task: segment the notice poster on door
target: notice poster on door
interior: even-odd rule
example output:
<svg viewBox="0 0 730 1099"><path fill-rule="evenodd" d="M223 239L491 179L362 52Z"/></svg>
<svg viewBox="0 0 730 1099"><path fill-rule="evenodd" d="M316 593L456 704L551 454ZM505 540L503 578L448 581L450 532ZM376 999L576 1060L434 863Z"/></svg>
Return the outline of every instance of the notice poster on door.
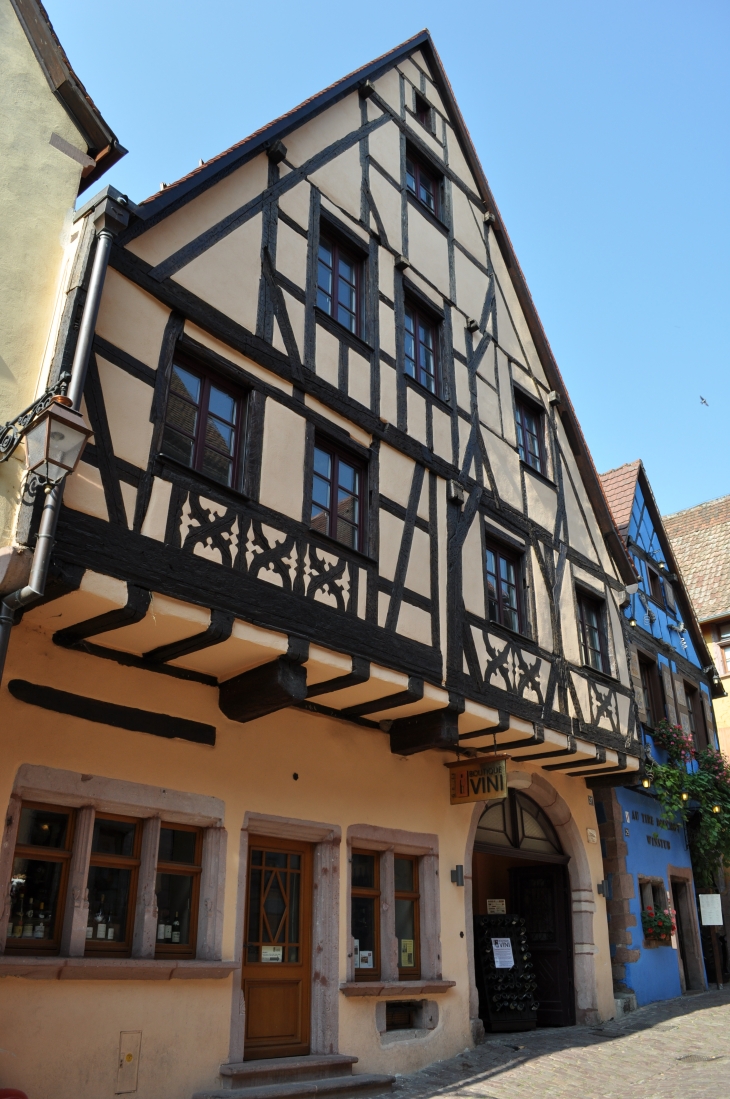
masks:
<svg viewBox="0 0 730 1099"><path fill-rule="evenodd" d="M281 963L283 960L283 946L262 946L261 951L261 958L262 962L276 962Z"/></svg>
<svg viewBox="0 0 730 1099"><path fill-rule="evenodd" d="M401 939L400 942L400 968L412 968L414 965L414 940Z"/></svg>
<svg viewBox="0 0 730 1099"><path fill-rule="evenodd" d="M515 965L512 945L510 938L491 938L495 968L500 969L510 969Z"/></svg>
<svg viewBox="0 0 730 1099"><path fill-rule="evenodd" d="M723 920L720 894L699 894L702 926L717 926L723 924Z"/></svg>

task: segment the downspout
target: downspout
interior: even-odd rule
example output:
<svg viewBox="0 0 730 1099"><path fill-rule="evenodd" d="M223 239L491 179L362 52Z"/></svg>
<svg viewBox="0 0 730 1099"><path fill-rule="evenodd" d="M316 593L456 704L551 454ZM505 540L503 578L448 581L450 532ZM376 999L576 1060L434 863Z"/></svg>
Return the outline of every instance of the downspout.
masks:
<svg viewBox="0 0 730 1099"><path fill-rule="evenodd" d="M76 411L80 411L90 353L107 269L114 237L128 224L129 213L106 196L94 211L94 224L98 232L97 245L71 370L71 379L67 395ZM66 478L59 483L47 489L28 584L6 596L0 604L0 684L2 679L15 611L43 597L45 589Z"/></svg>

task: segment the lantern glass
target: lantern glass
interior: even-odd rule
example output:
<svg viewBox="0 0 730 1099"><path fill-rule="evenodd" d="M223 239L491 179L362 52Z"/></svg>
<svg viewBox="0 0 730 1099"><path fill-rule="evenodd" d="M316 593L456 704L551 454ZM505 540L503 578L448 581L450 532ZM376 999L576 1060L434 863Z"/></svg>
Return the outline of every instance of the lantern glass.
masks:
<svg viewBox="0 0 730 1099"><path fill-rule="evenodd" d="M26 445L27 467L51 484L59 483L65 475L75 469L87 440L92 432L80 414L60 404L53 404L38 420L26 434L25 439Z"/></svg>

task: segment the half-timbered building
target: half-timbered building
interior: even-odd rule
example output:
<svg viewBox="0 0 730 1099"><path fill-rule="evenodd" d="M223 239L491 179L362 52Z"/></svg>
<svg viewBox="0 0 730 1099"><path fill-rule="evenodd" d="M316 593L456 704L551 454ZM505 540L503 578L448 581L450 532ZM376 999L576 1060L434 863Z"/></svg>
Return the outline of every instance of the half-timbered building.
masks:
<svg viewBox="0 0 730 1099"><path fill-rule="evenodd" d="M3 1044L15 1053L7 1081L55 1099L133 1091L155 1099L296 1078L335 1090L376 1084L465 1048L482 1028L474 968L473 916L501 910L523 916L536 961L538 1023L599 1022L615 1011L593 785L635 780L642 756L620 616L634 573L500 215L430 37L425 31L137 205L111 188L78 211L63 325L50 380L71 363L102 208L117 219L82 402L95 436L66 486L47 591L13 629L2 692L2 803L8 806L2 865ZM496 752L507 756L506 792L479 776L461 797L449 780L459 760L477 774ZM16 542L32 544L39 516L30 485L17 518Z"/></svg>

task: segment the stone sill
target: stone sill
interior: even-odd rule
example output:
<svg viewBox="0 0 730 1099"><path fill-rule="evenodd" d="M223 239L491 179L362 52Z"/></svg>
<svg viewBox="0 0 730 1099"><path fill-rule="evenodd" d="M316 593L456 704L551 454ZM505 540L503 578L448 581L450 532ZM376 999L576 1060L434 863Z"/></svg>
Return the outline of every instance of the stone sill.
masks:
<svg viewBox="0 0 730 1099"><path fill-rule="evenodd" d="M406 996L444 993L456 985L456 981L439 979L396 982L385 982L381 981L367 982L345 982L340 985L340 991L348 997Z"/></svg>
<svg viewBox="0 0 730 1099"><path fill-rule="evenodd" d="M114 959L7 956L0 957L0 977L19 977L44 980L151 980L164 981L172 979L224 979L238 967L233 962L126 958Z"/></svg>

